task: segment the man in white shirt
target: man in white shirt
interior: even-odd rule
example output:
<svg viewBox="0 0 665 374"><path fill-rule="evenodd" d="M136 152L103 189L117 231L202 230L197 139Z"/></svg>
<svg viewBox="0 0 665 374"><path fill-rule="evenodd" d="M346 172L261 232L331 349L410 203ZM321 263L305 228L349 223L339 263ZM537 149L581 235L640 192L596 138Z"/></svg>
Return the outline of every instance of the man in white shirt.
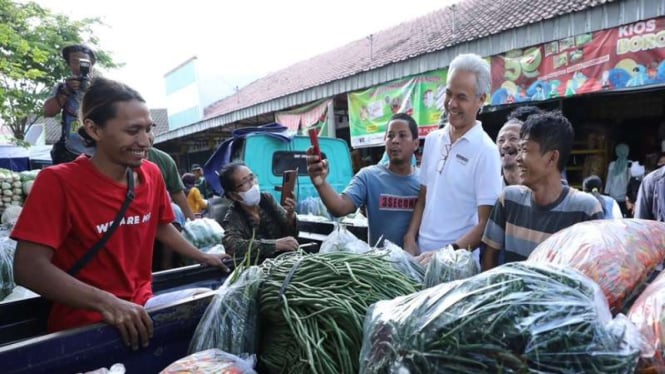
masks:
<svg viewBox="0 0 665 374"><path fill-rule="evenodd" d="M444 127L429 134L425 141L420 174L421 188L412 219L404 240L404 249L412 253L424 253L440 249L450 244L457 248L474 249L478 247L490 212L502 189L500 156L496 145L483 129L481 123L475 119L486 99L490 88L490 65L478 55L466 54L455 57L450 66L444 103L449 122ZM428 261L430 253L423 256L423 262Z"/></svg>

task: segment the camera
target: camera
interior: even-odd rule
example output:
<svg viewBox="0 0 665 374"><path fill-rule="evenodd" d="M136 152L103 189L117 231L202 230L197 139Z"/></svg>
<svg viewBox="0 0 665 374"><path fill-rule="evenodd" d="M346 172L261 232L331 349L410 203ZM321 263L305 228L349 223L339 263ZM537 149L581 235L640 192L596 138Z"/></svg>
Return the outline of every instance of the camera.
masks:
<svg viewBox="0 0 665 374"><path fill-rule="evenodd" d="M84 79L88 79L89 78L90 70L91 63L89 59L84 58L80 58L79 61L79 65L80 77Z"/></svg>

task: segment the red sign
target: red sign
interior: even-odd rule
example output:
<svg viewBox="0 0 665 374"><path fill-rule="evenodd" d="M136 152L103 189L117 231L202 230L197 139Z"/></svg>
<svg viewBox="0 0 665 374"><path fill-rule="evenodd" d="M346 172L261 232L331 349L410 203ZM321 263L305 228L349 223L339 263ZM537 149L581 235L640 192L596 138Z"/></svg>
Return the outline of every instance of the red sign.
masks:
<svg viewBox="0 0 665 374"><path fill-rule="evenodd" d="M665 83L665 16L597 32L584 34L520 50L515 50L491 58L492 80L491 106L517 102L536 101L600 91L644 86Z"/></svg>

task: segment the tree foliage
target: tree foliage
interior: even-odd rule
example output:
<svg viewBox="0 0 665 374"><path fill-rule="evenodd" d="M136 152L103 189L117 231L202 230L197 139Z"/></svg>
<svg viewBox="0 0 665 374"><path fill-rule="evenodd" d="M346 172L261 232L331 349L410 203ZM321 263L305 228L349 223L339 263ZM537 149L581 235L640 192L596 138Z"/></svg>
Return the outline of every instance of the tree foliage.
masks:
<svg viewBox="0 0 665 374"><path fill-rule="evenodd" d="M97 53L97 67L114 68L118 66L107 52L100 49L93 31L94 27L103 23L97 18L71 19L64 15L55 13L32 2L21 2L13 0L0 0L0 124L4 124L11 129L17 142L21 142L29 125L42 115L42 105L55 84L71 74L60 52L63 47L72 44L81 43L89 45Z"/></svg>

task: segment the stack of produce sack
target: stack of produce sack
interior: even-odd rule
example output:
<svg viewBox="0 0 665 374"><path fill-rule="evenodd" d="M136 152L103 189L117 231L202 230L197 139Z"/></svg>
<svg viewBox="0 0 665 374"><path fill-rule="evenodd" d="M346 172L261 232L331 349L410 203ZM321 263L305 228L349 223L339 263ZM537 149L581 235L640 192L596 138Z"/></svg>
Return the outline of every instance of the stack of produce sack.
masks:
<svg viewBox="0 0 665 374"><path fill-rule="evenodd" d="M573 269L524 262L507 264L463 280L442 284L413 294L375 303L368 312L364 324L365 329L360 360L360 373L531 373L558 372L581 373L631 373L635 370L639 353L640 334L625 317L612 320L608 306L598 286L587 277Z"/></svg>
<svg viewBox="0 0 665 374"><path fill-rule="evenodd" d="M665 258L665 223L647 220L633 219L618 219L616 220L596 220L579 223L556 233L541 243L529 256L528 262L557 264L571 267L580 271L600 285L613 311L620 311L642 290L649 275Z"/></svg>
<svg viewBox="0 0 665 374"><path fill-rule="evenodd" d="M642 293L629 310L628 317L637 327L647 340L649 346L649 350L644 350L642 358L640 362L640 372L647 373L665 373L665 273L661 273Z"/></svg>
<svg viewBox="0 0 665 374"><path fill-rule="evenodd" d="M190 345L190 353L214 348L246 358L256 353L259 373L357 373L363 333L362 324L367 310L372 303L415 292L419 285L392 265L388 253L371 251L360 255L346 250L321 254L308 254L300 252L288 252L257 266L238 268L220 289L200 321Z"/></svg>

